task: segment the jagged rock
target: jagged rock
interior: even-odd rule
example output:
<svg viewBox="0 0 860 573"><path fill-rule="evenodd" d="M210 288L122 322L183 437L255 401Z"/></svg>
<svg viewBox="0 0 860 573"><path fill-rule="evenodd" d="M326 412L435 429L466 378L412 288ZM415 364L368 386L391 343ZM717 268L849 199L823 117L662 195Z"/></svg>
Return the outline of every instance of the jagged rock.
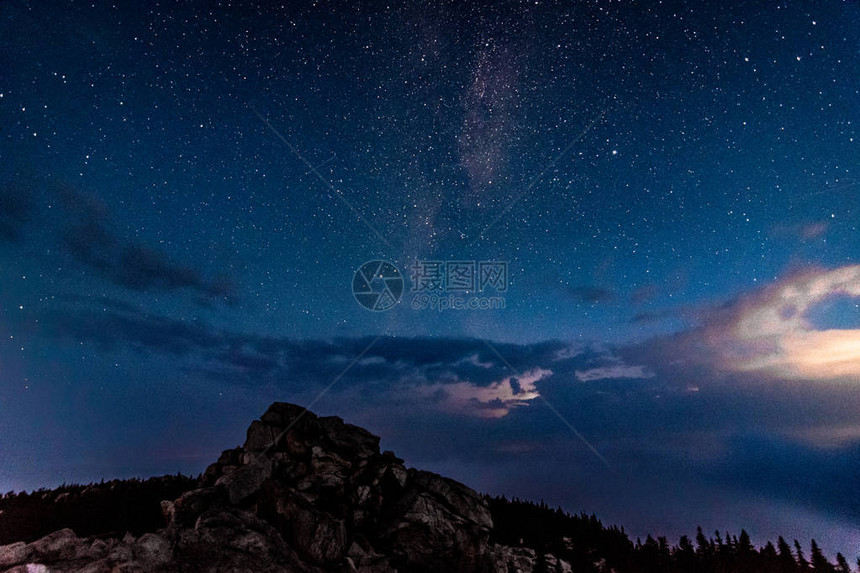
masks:
<svg viewBox="0 0 860 573"><path fill-rule="evenodd" d="M567 562L554 556L554 555L548 553L544 555L546 567L551 573L572 573L572 566ZM599 570L605 570L602 566Z"/></svg>
<svg viewBox="0 0 860 573"><path fill-rule="evenodd" d="M63 529L25 545L18 543L0 548L0 555L14 554L13 560L17 566L7 569L9 561L3 561L3 570L16 572L31 571L83 571L89 573L95 573L119 571L149 571L159 563L166 563L168 559L148 559L142 563L133 561L133 553L130 545L135 543L134 536L127 535L122 541L113 540L109 542L77 537L71 529ZM155 535L148 534L140 539L144 542L141 555L147 557L146 548L150 548Z"/></svg>
<svg viewBox="0 0 860 573"><path fill-rule="evenodd" d="M175 505L173 501L167 500L162 500L160 504L161 506L161 511L166 523L170 523L174 519L175 511Z"/></svg>
<svg viewBox="0 0 860 573"><path fill-rule="evenodd" d="M246 452L259 452L264 450L273 444L279 433L278 427L261 421L254 421L247 431L247 438L243 448Z"/></svg>
<svg viewBox="0 0 860 573"><path fill-rule="evenodd" d="M122 563L131 561L133 557L133 553L132 549L124 539L122 544L113 547L108 556L108 559L113 562Z"/></svg>
<svg viewBox="0 0 860 573"><path fill-rule="evenodd" d="M22 565L7 570L6 573L52 573L50 569L46 566L42 564L34 563Z"/></svg>
<svg viewBox="0 0 860 573"><path fill-rule="evenodd" d="M39 561L48 562L74 558L78 551L80 541L72 529L62 529L46 536L30 544L32 551Z"/></svg>
<svg viewBox="0 0 860 573"><path fill-rule="evenodd" d="M533 549L526 547L511 547L495 545L490 550L491 571L499 573L532 573L540 571L547 573L572 573L572 568L569 563L550 554L538 555Z"/></svg>
<svg viewBox="0 0 860 573"><path fill-rule="evenodd" d="M365 539L360 537L353 541L348 552L347 561L351 571L363 573L394 573L387 557L375 552Z"/></svg>
<svg viewBox="0 0 860 573"><path fill-rule="evenodd" d="M112 573L113 569L110 564L106 559L101 559L88 564L78 571L80 573Z"/></svg>
<svg viewBox="0 0 860 573"><path fill-rule="evenodd" d="M272 461L254 457L249 463L221 476L216 481L216 486L222 486L226 488L230 503L237 504L257 492L262 484L272 476Z"/></svg>
<svg viewBox="0 0 860 573"><path fill-rule="evenodd" d="M251 512L227 506L208 509L199 518L193 528L184 528L172 531L168 527L168 534L175 542L173 567L187 571L289 571L315 573L319 570L303 563L272 526Z"/></svg>
<svg viewBox="0 0 860 573"><path fill-rule="evenodd" d="M9 568L22 563L28 559L32 552L32 546L22 542L17 542L9 545L0 546L0 568L4 569Z"/></svg>
<svg viewBox="0 0 860 573"><path fill-rule="evenodd" d="M89 553L93 556L97 558L105 557L110 549L110 544L101 539L97 539L92 542L89 549Z"/></svg>
<svg viewBox="0 0 860 573"><path fill-rule="evenodd" d="M176 527L188 526L194 524L201 513L208 507L221 501L223 495L223 491L214 487L208 487L189 491L183 494L176 500L167 506L168 508L169 525Z"/></svg>
<svg viewBox="0 0 860 573"><path fill-rule="evenodd" d="M134 560L138 562L148 570L152 570L170 561L172 557L172 550L169 542L161 536L150 533L146 533L134 544L133 553Z"/></svg>
<svg viewBox="0 0 860 573"><path fill-rule="evenodd" d="M489 535L493 525L487 501L467 486L430 472L409 469L391 452L379 453L379 438L336 417L319 417L294 404L275 403L249 427L244 446L226 450L203 473L198 487L160 505L167 526L136 538L128 533L122 540L80 539L70 530L58 531L30 544L18 543L0 547L0 569L49 565L51 570L96 573L130 571L211 571L409 573L448 571L458 573L533 572L540 558L532 549L490 545ZM550 555L544 555L541 563L552 573L570 573L570 565Z"/></svg>
<svg viewBox="0 0 860 573"><path fill-rule="evenodd" d="M339 562L344 556L346 549L346 528L344 520L324 511L321 511L300 495L283 492L276 503L275 509L282 527L281 531L302 556L313 563L324 565Z"/></svg>

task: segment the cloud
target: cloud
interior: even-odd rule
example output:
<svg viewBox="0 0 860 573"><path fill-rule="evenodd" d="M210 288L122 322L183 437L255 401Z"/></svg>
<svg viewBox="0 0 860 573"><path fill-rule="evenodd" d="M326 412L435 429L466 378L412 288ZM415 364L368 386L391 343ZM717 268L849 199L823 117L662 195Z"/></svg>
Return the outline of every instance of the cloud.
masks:
<svg viewBox="0 0 860 573"><path fill-rule="evenodd" d="M746 372L763 372L782 378L813 380L834 380L860 376L860 329L838 329L816 330L808 319L809 310L836 295L860 296L860 265L852 265L830 270L812 270L790 276L762 290L741 299L728 309L725 322L711 327L706 333L708 343L717 350L725 367Z"/></svg>
<svg viewBox="0 0 860 573"><path fill-rule="evenodd" d="M553 361L559 361L572 359L584 354L586 350L585 346L580 344L576 344L574 345L567 345L557 351L553 357Z"/></svg>
<svg viewBox="0 0 860 573"><path fill-rule="evenodd" d="M28 189L15 183L7 183L0 186L0 240L5 240L11 242L17 242L22 239L25 225L32 220L36 213L35 201Z"/></svg>
<svg viewBox="0 0 860 573"><path fill-rule="evenodd" d="M517 377L508 376L484 386L478 386L466 381L449 384L434 384L422 387L419 389L421 395L437 397L441 403L443 408L450 412L464 412L487 418L500 418L506 416L515 408L526 405L530 401L540 396L535 383L553 373L550 369L534 368Z"/></svg>
<svg viewBox="0 0 860 573"><path fill-rule="evenodd" d="M8 183L0 187L0 240L20 242L26 239L26 226L41 222L43 228L57 229L56 233L51 233L49 239L59 244L77 262L115 284L134 291L166 291L187 290L207 300L222 300L228 303L236 302L235 287L227 278L207 278L195 267L174 261L164 253L140 242L125 240L112 229L108 206L94 194L84 193L63 184L52 182L40 193L33 184L25 185ZM48 220L49 214L57 219Z"/></svg>
<svg viewBox="0 0 860 573"><path fill-rule="evenodd" d="M646 372L645 367L641 365L630 366L626 365L611 365L613 366L600 367L582 371L578 370L574 372L579 381L586 382L607 379L623 379L650 378L654 376L652 373Z"/></svg>
<svg viewBox="0 0 860 573"><path fill-rule="evenodd" d="M658 337L621 349L621 354L631 361L646 364L659 373L682 372L687 376L703 376L708 383L728 375L745 374L768 379L818 381L851 381L860 376L860 328L817 328L810 319L811 313L839 296L860 297L860 265L849 265L830 270L812 269L792 273L770 285L746 293L720 306L701 310L698 325L671 335Z"/></svg>
<svg viewBox="0 0 860 573"><path fill-rule="evenodd" d="M666 310L654 311L647 311L638 313L632 316L629 321L632 324L640 324L657 322L677 316L677 311L670 309L664 309Z"/></svg>
<svg viewBox="0 0 860 573"><path fill-rule="evenodd" d="M657 298L659 294L659 288L655 285L645 285L635 289L631 294L630 299L633 304L640 304L649 302Z"/></svg>
<svg viewBox="0 0 860 573"><path fill-rule="evenodd" d="M202 321L177 320L154 315L111 299L76 297L45 307L34 316L43 336L72 343L89 342L106 351L130 349L155 357L178 358L180 370L220 383L248 387L302 387L316 392L338 378L334 393L345 392L414 404L424 400L438 412L486 418L501 418L525 406L551 387L564 387L575 381L603 381L593 391L627 393L626 389L611 387L611 379L650 378L643 366L629 365L606 349L576 347L555 340L528 344L492 343L504 361L481 339L424 337L342 338L331 340L298 340L285 337L267 337L218 329Z"/></svg>
<svg viewBox="0 0 860 573"><path fill-rule="evenodd" d="M860 443L860 422L846 424L805 427L801 428L793 428L782 433L787 439L820 450L842 448Z"/></svg>
<svg viewBox="0 0 860 573"><path fill-rule="evenodd" d="M107 350L130 348L147 352L155 352L175 356L184 356L203 353L221 348L229 348L228 339L201 323L175 320L146 314L141 311L132 312L121 310L125 305L119 301L102 308L85 308L53 307L38 312L36 317L41 333L51 338L76 342L92 342ZM99 306L103 304L100 299L95 299Z"/></svg>
<svg viewBox="0 0 860 573"><path fill-rule="evenodd" d="M60 187L60 195L73 220L63 235L63 243L71 254L81 263L97 271L111 282L132 290L143 291L157 290L162 291L186 289L211 298L221 298L229 302L235 302L235 294L231 285L228 281L206 280L196 268L174 262L163 253L138 242L125 242L113 233L108 224L109 219L106 206L94 196L82 194L67 187Z"/></svg>
<svg viewBox="0 0 860 573"><path fill-rule="evenodd" d="M150 355L181 358L183 370L226 383L251 386L294 384L300 382L309 388L322 387L339 377L338 390L353 388L366 392L410 392L412 399L437 397L437 406L448 413L458 412L481 417L499 417L537 397L536 382L552 375L552 370L541 366L552 362L565 345L556 341L523 345L498 343L494 347L523 374L516 376L482 340L465 338L405 338L385 337L377 340L367 337L326 340L297 340L284 337L266 337L217 329L203 322L178 320L152 315L121 302L100 298L68 297L39 311L34 318L44 336L73 343L86 342L95 344L105 351L131 349Z"/></svg>
<svg viewBox="0 0 860 573"><path fill-rule="evenodd" d="M226 280L205 280L198 270L188 266L177 264L161 253L140 244L132 243L125 246L120 252L118 258L108 276L116 283L135 290L160 290L189 289L212 298L222 298L229 302L234 302L235 295L232 283Z"/></svg>
<svg viewBox="0 0 860 573"><path fill-rule="evenodd" d="M825 234L829 227L828 222L815 222L803 226L800 231L800 234L803 239L808 240L819 238Z"/></svg>
<svg viewBox="0 0 860 573"><path fill-rule="evenodd" d="M491 362L481 362L479 357L477 353L467 356L469 357L464 358L457 362L458 366L460 364L467 363L484 368L491 368L494 364Z"/></svg>
<svg viewBox="0 0 860 573"><path fill-rule="evenodd" d="M602 287L590 285L576 285L564 288L564 292L571 296L579 301L592 304L598 304L612 301L615 297L613 291Z"/></svg>
<svg viewBox="0 0 860 573"><path fill-rule="evenodd" d="M815 221L810 222L786 225L777 225L772 228L772 234L776 237L807 241L818 239L824 236L829 229L830 225L828 221Z"/></svg>
<svg viewBox="0 0 860 573"><path fill-rule="evenodd" d="M73 257L86 266L104 273L109 273L114 265L113 258L117 243L116 238L107 228L102 221L94 218L86 218L70 225L61 236L63 244Z"/></svg>

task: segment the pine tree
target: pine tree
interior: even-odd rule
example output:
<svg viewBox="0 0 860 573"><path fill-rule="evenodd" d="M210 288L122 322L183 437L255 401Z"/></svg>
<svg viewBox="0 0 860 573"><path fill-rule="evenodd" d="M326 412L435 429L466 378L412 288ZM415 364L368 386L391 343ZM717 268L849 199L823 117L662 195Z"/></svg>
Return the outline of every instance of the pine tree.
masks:
<svg viewBox="0 0 860 573"><path fill-rule="evenodd" d="M696 552L691 542L687 536L684 535L680 538L678 546L675 551L673 556L676 564L680 570L685 571L695 570L696 568L697 557Z"/></svg>
<svg viewBox="0 0 860 573"><path fill-rule="evenodd" d="M737 572L752 572L757 570L755 559L755 551L753 547L749 536L745 529L742 529L735 545L736 553L735 559Z"/></svg>
<svg viewBox="0 0 860 573"><path fill-rule="evenodd" d="M802 571L809 571L809 562L806 561L802 548L797 539L795 539L794 544L797 557L797 564L801 572Z"/></svg>
<svg viewBox="0 0 860 573"><path fill-rule="evenodd" d="M780 536L777 543L779 566L780 573L794 573L797 569L797 563L789 545L782 536Z"/></svg>
<svg viewBox="0 0 860 573"><path fill-rule="evenodd" d="M747 532L742 528L739 539L738 537L737 549L739 553L751 553L753 549L750 538Z"/></svg>
<svg viewBox="0 0 860 573"><path fill-rule="evenodd" d="M696 553L700 559L705 559L709 558L712 552L711 544L705 536L701 527L697 527L696 542Z"/></svg>
<svg viewBox="0 0 860 573"><path fill-rule="evenodd" d="M851 569L846 559L841 553L837 553L836 559L837 561L837 565L839 573L851 573Z"/></svg>
<svg viewBox="0 0 860 573"><path fill-rule="evenodd" d="M764 561L770 564L776 564L778 560L777 552L772 542L768 541L762 549L761 548L760 554Z"/></svg>
<svg viewBox="0 0 860 573"><path fill-rule="evenodd" d="M817 573L831 573L835 570L832 565L824 556L816 541L812 538L811 543L811 565Z"/></svg>

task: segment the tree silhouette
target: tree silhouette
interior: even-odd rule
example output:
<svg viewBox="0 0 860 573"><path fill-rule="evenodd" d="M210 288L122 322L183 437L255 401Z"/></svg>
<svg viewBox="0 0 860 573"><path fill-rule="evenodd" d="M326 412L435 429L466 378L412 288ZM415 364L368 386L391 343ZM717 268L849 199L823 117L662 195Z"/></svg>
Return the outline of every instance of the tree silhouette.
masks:
<svg viewBox="0 0 860 573"><path fill-rule="evenodd" d="M836 570L823 555L816 541L812 538L811 543L811 550L810 554L811 564L816 573L832 573Z"/></svg>
<svg viewBox="0 0 860 573"><path fill-rule="evenodd" d="M836 559L837 563L837 571L840 573L851 573L851 569L846 559L842 553L837 553Z"/></svg>
<svg viewBox="0 0 860 573"><path fill-rule="evenodd" d="M78 536L123 536L127 531L137 535L154 530L164 525L160 501L175 499L186 491L197 487L197 479L179 475L144 479L115 480L87 485L63 485L53 490L40 489L32 492L8 493L0 497L0 545L21 541L30 542L62 528L71 528Z"/></svg>
<svg viewBox="0 0 860 573"><path fill-rule="evenodd" d="M798 567L797 563L789 545L782 536L779 536L777 546L778 550L779 570L782 573L792 573L797 571Z"/></svg>
<svg viewBox="0 0 860 573"><path fill-rule="evenodd" d="M648 535L644 541L632 542L623 529L616 526L606 526L594 515L568 513L559 508L553 509L545 503L486 496L494 525L490 533L490 543L531 548L537 553L538 570L548 568L547 553L566 561L578 573L743 573L853 573L844 556L837 554L836 565L829 563L815 540L810 543L810 563L806 559L799 542L795 540L794 549L780 536L775 546L769 542L757 550L745 529L737 535L716 531L710 539L697 527L694 543L687 535L681 536L677 545L672 545L667 538ZM158 478L119 480L86 485L64 485L54 490L41 489L33 492L10 493L0 496L0 545L21 541L32 541L67 526L81 537L122 537L127 530L137 536L164 526L159 501L175 499L184 492L198 487L198 479L177 475Z"/></svg>
<svg viewBox="0 0 860 573"><path fill-rule="evenodd" d="M491 541L509 545L522 545L532 548L540 555L548 552L570 563L574 571L592 573L611 571L618 573L777 573L852 573L844 557L837 556L837 566L829 563L815 542L810 549L811 565L806 559L798 541L794 548L781 536L775 545L769 542L757 550L745 529L736 535L716 531L710 539L698 527L694 544L688 536L681 536L677 545L671 545L666 538L647 535L644 541L638 537L634 544L619 527L606 527L593 515L570 515L558 509L552 510L544 504L501 498L488 498L495 526L491 534Z"/></svg>
<svg viewBox="0 0 860 573"><path fill-rule="evenodd" d="M809 571L810 569L809 562L805 559L803 551L801 546L799 542L795 538L794 543L797 559L797 564L800 571Z"/></svg>

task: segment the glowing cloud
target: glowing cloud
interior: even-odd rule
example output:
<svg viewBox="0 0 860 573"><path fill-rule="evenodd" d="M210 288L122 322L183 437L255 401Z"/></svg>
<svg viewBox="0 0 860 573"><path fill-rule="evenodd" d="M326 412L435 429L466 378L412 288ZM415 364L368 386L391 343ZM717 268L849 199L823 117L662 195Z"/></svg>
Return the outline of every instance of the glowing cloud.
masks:
<svg viewBox="0 0 860 573"><path fill-rule="evenodd" d="M792 276L740 302L729 320L719 326L706 328L706 340L720 355L724 366L730 369L745 371L762 371L786 378L818 380L833 380L860 377L860 329L839 329L817 330L808 322L807 313L815 305L835 296L860 297L860 265L851 265L828 271L811 271Z"/></svg>
<svg viewBox="0 0 860 573"><path fill-rule="evenodd" d="M439 395L443 396L441 403L443 409L453 412L469 413L484 418L500 418L506 416L513 408L525 405L540 395L536 388L536 382L547 376L552 375L553 371L537 367L525 372L520 376L509 376L485 386L478 386L468 381L424 386L421 391L428 396Z"/></svg>

